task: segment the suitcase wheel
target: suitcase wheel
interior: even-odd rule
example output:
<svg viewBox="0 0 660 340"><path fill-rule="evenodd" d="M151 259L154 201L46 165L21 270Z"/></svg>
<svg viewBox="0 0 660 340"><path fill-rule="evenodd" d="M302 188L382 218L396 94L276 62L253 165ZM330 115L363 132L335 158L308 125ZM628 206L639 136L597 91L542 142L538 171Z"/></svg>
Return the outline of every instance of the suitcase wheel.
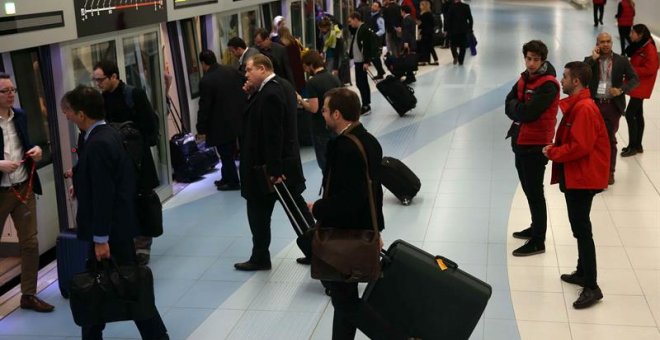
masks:
<svg viewBox="0 0 660 340"><path fill-rule="evenodd" d="M401 203L405 206L409 206L411 204L412 200L412 198L406 197L405 197L401 199Z"/></svg>

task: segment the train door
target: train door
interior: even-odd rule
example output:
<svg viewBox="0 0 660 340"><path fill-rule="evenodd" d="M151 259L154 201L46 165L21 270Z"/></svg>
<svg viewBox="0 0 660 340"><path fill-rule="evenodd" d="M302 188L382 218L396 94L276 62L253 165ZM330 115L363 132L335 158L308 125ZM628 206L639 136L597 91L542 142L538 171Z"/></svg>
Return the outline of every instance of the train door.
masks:
<svg viewBox="0 0 660 340"><path fill-rule="evenodd" d="M93 67L98 62L105 59L115 61L118 66L121 80L130 85L144 89L149 100L159 116L160 142L150 149L155 162L160 184L156 191L162 199L166 198L172 195L167 137L168 135L165 123L167 113L165 99L163 67L163 59L159 26L148 29L130 30L119 34L115 33L85 40L78 40L70 44L64 44L59 47L62 63L62 87L59 92L59 98L67 91L81 84L96 87L96 83L92 78ZM75 163L74 155L71 151L75 146L79 132L76 127L66 121L62 114L59 119L62 130L60 141L62 145L64 166L70 166ZM70 218L74 213L74 202L69 201L69 208Z"/></svg>

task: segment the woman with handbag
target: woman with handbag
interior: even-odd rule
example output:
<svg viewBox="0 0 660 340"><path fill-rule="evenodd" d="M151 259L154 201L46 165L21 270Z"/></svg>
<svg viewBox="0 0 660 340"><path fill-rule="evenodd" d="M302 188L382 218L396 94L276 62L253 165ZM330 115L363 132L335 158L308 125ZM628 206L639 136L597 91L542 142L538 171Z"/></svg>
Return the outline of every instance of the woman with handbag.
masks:
<svg viewBox="0 0 660 340"><path fill-rule="evenodd" d="M333 340L353 339L358 328L371 339L407 339L401 331L393 327L358 296L358 283L377 279L380 273L379 254L382 244L380 233L384 225L382 209L382 190L378 175L382 152L380 144L359 122L361 106L357 94L346 88L336 88L326 92L322 113L328 128L339 136L328 144L323 198L307 205L318 222L318 229L313 237L312 277L323 281L325 287L329 289L331 300L335 309L333 323Z"/></svg>

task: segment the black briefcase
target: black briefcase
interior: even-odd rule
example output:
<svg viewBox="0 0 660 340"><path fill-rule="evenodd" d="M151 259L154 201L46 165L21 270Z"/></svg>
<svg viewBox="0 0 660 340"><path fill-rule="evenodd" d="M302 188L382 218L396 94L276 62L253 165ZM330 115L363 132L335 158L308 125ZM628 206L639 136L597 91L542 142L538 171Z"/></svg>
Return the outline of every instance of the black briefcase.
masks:
<svg viewBox="0 0 660 340"><path fill-rule="evenodd" d="M140 229L140 236L157 237L163 234L162 204L159 197L155 191L152 190L148 192L139 193L137 197L137 213L140 226L139 231Z"/></svg>
<svg viewBox="0 0 660 340"><path fill-rule="evenodd" d="M459 269L457 264L446 258L432 255L402 240L397 240L388 249L382 261L382 278L368 285L363 296L364 300L389 322L409 336L426 340L435 339L468 340L484 311L492 292L491 286L484 282Z"/></svg>
<svg viewBox="0 0 660 340"><path fill-rule="evenodd" d="M134 320L146 320L154 317L157 313L154 296L152 271L147 267L135 265L119 266L112 261L104 261L99 265L94 260L90 270L74 275L70 289L70 305L75 324L82 326L87 326L119 321Z"/></svg>

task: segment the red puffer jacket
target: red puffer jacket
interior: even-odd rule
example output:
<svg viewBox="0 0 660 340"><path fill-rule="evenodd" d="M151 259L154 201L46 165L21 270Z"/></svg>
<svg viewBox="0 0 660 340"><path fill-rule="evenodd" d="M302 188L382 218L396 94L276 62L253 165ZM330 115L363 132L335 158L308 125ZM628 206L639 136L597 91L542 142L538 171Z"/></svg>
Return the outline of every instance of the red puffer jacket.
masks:
<svg viewBox="0 0 660 340"><path fill-rule="evenodd" d="M650 98L652 92L655 84L659 66L658 56L656 46L653 40L649 39L646 43L633 54L630 60L631 63L640 80L640 84L628 93L630 97L644 99Z"/></svg>
<svg viewBox="0 0 660 340"><path fill-rule="evenodd" d="M608 133L603 119L596 104L591 97L589 89L585 88L577 94L568 97L561 100L559 106L564 114L557 132L554 146L548 150L548 158L553 161L551 184L559 183L559 163L563 164L565 184L567 189L602 189L607 188L609 175L610 157L610 147Z"/></svg>

